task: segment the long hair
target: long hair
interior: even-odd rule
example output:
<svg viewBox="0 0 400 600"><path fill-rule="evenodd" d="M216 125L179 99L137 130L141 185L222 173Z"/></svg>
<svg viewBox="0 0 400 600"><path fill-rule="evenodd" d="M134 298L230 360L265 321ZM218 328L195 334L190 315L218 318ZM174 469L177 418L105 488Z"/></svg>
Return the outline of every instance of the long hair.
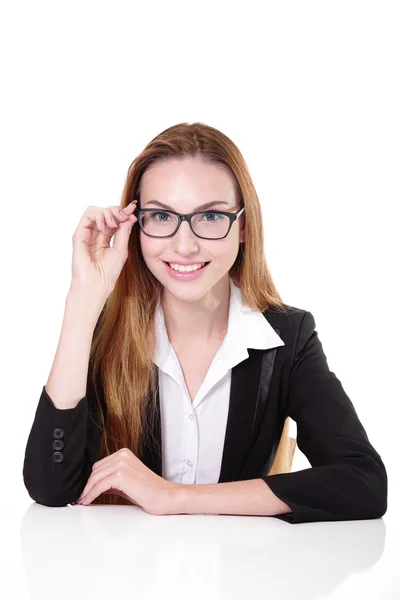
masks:
<svg viewBox="0 0 400 600"><path fill-rule="evenodd" d="M157 386L157 368L153 361L156 346L155 313L163 286L148 269L141 252L139 227L133 226L129 240L128 257L112 292L107 299L93 335L90 353L90 375L100 415L102 430L100 446L100 459L124 447L129 448L140 460L146 443L151 435L152 419L146 419L146 414L154 414ZM244 299L252 309L263 312L272 307L285 311L285 305L274 284L264 256L264 241L261 206L244 159L236 145L219 130L199 122L178 124L168 128L155 137L134 160L129 167L120 205L124 209L132 200L140 197L140 182L145 171L154 164L173 159L197 158L211 164L217 164L232 174L239 205L245 207L244 218L245 241L240 244L236 259L229 272L235 284L240 288ZM288 434L288 419L286 419L276 456L269 474L290 471L293 447ZM125 497L112 493L103 493L95 500L96 504L131 504ZM101 383L105 406L99 400L98 381Z"/></svg>

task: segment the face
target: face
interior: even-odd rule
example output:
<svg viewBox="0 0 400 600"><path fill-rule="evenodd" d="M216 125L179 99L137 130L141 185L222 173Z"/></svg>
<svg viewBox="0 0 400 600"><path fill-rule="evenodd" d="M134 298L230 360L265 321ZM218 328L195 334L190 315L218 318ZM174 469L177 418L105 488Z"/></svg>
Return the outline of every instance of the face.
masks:
<svg viewBox="0 0 400 600"><path fill-rule="evenodd" d="M234 263L239 249L239 242L244 241L242 228L243 214L235 220L226 238L217 240L208 240L197 237L192 231L188 222L183 222L175 235L168 238L158 238L146 236L140 228L140 243L144 260L148 268L170 294L183 300L194 301L203 297L224 278L229 278L228 272ZM192 213L198 210L219 210L227 212L237 212L240 207L235 197L233 178L229 172L219 165L206 164L197 159L192 158L181 160L172 160L154 165L147 169L141 179L140 194L140 208L153 208L162 211L168 209L159 207L152 201L156 200L169 206L171 210L183 214ZM195 278L188 280L178 280L171 275L165 263L184 262L190 261L200 263L209 262L208 266ZM199 208L202 204L216 202L205 208Z"/></svg>

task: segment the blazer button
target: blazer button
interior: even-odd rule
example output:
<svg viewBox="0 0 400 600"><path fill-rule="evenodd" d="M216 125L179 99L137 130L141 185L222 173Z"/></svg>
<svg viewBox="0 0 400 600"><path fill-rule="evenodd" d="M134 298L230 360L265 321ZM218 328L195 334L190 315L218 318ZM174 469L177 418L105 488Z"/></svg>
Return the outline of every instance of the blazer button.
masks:
<svg viewBox="0 0 400 600"><path fill-rule="evenodd" d="M53 460L55 463L59 463L63 461L64 460L64 456L62 452L54 452L53 455Z"/></svg>
<svg viewBox="0 0 400 600"><path fill-rule="evenodd" d="M53 441L53 449L58 450L58 451L63 449L64 447L64 442L61 440L57 439Z"/></svg>
<svg viewBox="0 0 400 600"><path fill-rule="evenodd" d="M60 439L64 437L64 430L60 428L55 428L53 432L54 439L55 438Z"/></svg>

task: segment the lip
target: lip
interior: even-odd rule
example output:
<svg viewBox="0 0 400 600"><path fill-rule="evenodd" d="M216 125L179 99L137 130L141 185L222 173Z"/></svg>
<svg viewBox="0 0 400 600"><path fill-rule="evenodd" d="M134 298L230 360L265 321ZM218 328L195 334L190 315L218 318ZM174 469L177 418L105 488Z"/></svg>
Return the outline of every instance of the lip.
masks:
<svg viewBox="0 0 400 600"><path fill-rule="evenodd" d="M209 262L209 261L200 260L194 261L177 261L173 260L171 261L164 261L162 262L166 262L174 264L177 264L183 266L187 266Z"/></svg>
<svg viewBox="0 0 400 600"><path fill-rule="evenodd" d="M184 273L179 272L171 268L167 262L163 261L167 271L173 278L179 280L186 281L198 278L203 274L211 263L205 264L202 268L192 272ZM200 264L198 263L193 263L186 263L189 264ZM174 263L177 264L183 264L181 263Z"/></svg>

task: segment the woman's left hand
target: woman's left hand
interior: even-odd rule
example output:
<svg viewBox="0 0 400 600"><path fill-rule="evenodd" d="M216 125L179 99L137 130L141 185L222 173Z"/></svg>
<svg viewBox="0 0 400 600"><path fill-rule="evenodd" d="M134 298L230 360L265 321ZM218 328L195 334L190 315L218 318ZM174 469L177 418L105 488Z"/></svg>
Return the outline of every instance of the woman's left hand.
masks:
<svg viewBox="0 0 400 600"><path fill-rule="evenodd" d="M76 502L87 505L102 493L115 493L120 495L143 508L146 512L157 515L174 514L173 509L180 484L168 481L156 474L139 460L132 451L127 448L123 448L93 464L92 472L82 493Z"/></svg>

